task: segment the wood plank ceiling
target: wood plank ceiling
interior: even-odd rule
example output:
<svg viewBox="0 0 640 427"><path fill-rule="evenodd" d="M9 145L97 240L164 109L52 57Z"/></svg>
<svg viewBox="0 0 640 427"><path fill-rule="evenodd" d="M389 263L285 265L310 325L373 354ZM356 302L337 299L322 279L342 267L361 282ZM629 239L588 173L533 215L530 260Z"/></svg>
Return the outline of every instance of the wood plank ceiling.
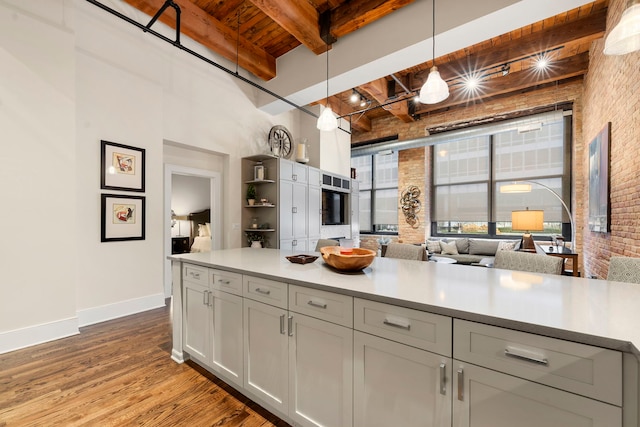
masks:
<svg viewBox="0 0 640 427"><path fill-rule="evenodd" d="M435 60L442 77L449 83L451 95L443 102L433 105L415 103L413 99L426 79L433 61L422 63L372 82L364 82L357 87L330 97L329 102L336 113L349 119L355 132L370 131L372 120L392 115L402 122L418 121L422 115L446 109L463 108L471 103L516 92L520 93L583 76L588 68L589 50L593 41L604 36L608 0L596 0L591 3L441 57ZM263 80L267 81L276 76L276 58L301 45L319 55L327 50L326 39L330 43L375 21L413 2L407 0L173 0L181 9L181 32ZM165 4L165 0L123 0L152 17ZM175 29L175 13L165 12L159 20ZM540 56L552 61L547 69L541 70L536 67ZM476 89L470 89L468 81L474 79L480 83ZM361 97L354 103L349 99L355 90Z"/></svg>

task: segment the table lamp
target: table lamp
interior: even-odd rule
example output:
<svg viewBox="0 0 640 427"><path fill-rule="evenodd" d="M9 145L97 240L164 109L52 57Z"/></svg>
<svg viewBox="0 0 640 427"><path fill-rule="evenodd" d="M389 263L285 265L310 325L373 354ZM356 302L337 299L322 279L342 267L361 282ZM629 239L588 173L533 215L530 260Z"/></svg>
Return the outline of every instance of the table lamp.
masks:
<svg viewBox="0 0 640 427"><path fill-rule="evenodd" d="M543 210L529 210L527 207L526 210L518 210L512 211L512 230L517 231L525 231L522 237L522 241L520 249L526 251L535 251L535 245L530 231L544 231L543 220Z"/></svg>

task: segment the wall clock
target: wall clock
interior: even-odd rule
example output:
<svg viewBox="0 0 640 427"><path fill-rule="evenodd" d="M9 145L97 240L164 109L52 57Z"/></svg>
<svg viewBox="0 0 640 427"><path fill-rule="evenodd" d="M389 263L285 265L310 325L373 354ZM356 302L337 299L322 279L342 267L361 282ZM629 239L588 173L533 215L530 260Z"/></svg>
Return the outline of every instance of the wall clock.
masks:
<svg viewBox="0 0 640 427"><path fill-rule="evenodd" d="M277 125L272 127L269 133L268 141L272 154L276 156L284 158L288 158L291 156L292 152L293 139L290 133L285 126Z"/></svg>

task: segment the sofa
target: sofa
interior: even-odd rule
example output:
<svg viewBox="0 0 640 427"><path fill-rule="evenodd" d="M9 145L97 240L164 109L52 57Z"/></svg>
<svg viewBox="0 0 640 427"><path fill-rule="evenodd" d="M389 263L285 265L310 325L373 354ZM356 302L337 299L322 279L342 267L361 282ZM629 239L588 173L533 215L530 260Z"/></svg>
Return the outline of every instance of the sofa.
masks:
<svg viewBox="0 0 640 427"><path fill-rule="evenodd" d="M465 238L454 238L430 239L425 242L426 249L430 258L440 259L447 258L455 260L458 264L474 264L481 263L484 265L492 265L495 255L498 250L518 250L520 241L516 240L505 240L474 238Z"/></svg>

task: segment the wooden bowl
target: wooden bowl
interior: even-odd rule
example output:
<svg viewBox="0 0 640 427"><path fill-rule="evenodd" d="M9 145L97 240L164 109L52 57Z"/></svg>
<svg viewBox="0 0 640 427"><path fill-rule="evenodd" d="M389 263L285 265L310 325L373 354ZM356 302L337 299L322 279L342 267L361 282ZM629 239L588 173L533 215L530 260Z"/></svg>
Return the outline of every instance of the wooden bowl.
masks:
<svg viewBox="0 0 640 427"><path fill-rule="evenodd" d="M325 246L320 249L324 261L332 267L341 271L359 271L369 266L372 262L376 255L376 252L372 250L361 248L353 248L353 252L350 254L340 254L340 246Z"/></svg>

